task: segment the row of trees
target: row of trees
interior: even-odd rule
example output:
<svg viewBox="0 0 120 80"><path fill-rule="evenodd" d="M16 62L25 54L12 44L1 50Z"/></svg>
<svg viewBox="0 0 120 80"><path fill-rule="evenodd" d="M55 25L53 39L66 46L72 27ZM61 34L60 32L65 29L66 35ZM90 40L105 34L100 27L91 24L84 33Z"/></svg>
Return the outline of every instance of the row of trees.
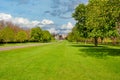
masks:
<svg viewBox="0 0 120 80"><path fill-rule="evenodd" d="M35 42L48 42L52 40L53 38L50 33L46 30L42 30L40 27L36 27L31 29L23 29L16 25L11 23L11 22L0 21L0 43L16 42L26 42L30 41Z"/></svg>
<svg viewBox="0 0 120 80"><path fill-rule="evenodd" d="M109 38L107 37L114 39L119 36L118 26L120 26L120 25L117 24L120 24L120 0L89 0L88 4L80 4L80 5L76 7L75 11L72 16L73 16L73 17L77 22L71 33L69 33L68 38L68 40L72 40L73 39L77 41L80 37L85 38L92 38L94 39L94 43L96 47L98 44L98 38L100 38L102 42L104 39L105 38Z"/></svg>
<svg viewBox="0 0 120 80"><path fill-rule="evenodd" d="M48 32L50 31L44 30L43 30L39 27L34 27L36 28L32 28L30 34L31 32L30 36L31 34L31 41L38 42L42 42L40 41L44 42L48 42L54 39L50 33Z"/></svg>

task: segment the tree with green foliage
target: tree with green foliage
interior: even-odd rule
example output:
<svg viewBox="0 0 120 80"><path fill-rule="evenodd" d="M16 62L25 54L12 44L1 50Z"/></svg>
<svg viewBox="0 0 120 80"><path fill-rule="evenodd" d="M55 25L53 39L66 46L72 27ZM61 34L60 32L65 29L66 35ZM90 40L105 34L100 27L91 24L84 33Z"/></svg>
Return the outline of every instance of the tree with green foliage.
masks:
<svg viewBox="0 0 120 80"><path fill-rule="evenodd" d="M32 28L30 34L31 32L30 36L31 34L31 40L34 41L38 41L36 42L42 41L42 29L39 27L34 27L36 28Z"/></svg>
<svg viewBox="0 0 120 80"><path fill-rule="evenodd" d="M79 42L80 38L80 34L77 28L78 27L73 27L72 32L68 34L67 40L68 39L70 41L74 41Z"/></svg>
<svg viewBox="0 0 120 80"><path fill-rule="evenodd" d="M97 47L98 42L97 40L99 36L102 40L103 39L106 37L116 37L118 36L118 32L116 28L117 17L120 16L117 14L120 14L120 6L117 5L119 4L116 4L115 0L114 1L108 0L101 0L103 1L97 0L90 0L88 6L87 4L88 9L87 20L87 26L90 27L91 32L90 35L92 37L95 39L95 44ZM120 3L120 1L117 2Z"/></svg>
<svg viewBox="0 0 120 80"><path fill-rule="evenodd" d="M73 32L69 32L71 33L68 33L67 40L71 42L76 41L74 40L74 36Z"/></svg>
<svg viewBox="0 0 120 80"><path fill-rule="evenodd" d="M21 30L21 31L18 32L16 36L16 41L19 42L25 42L23 41L27 40L27 33L26 32Z"/></svg>
<svg viewBox="0 0 120 80"><path fill-rule="evenodd" d="M109 20L111 20L107 22L109 22L109 26L113 27L115 29L111 31L110 30L109 35L111 35L113 42L113 44L116 44L116 36L117 38L119 34L120 37L118 27L117 26L117 22L119 25L120 21L120 0L109 0L108 3L109 7L108 5L109 13Z"/></svg>
<svg viewBox="0 0 120 80"><path fill-rule="evenodd" d="M46 31L41 31L43 30L39 27L35 27L31 29L26 29L28 30L23 29L16 25L10 22L4 21L0 21L0 43L15 42L21 42L28 41L32 41L41 42L39 41L43 42L47 42L51 40L52 39L54 39L49 32L45 30Z"/></svg>
<svg viewBox="0 0 120 80"><path fill-rule="evenodd" d="M3 40L2 35L2 30L0 30L0 43L4 42L1 40Z"/></svg>
<svg viewBox="0 0 120 80"><path fill-rule="evenodd" d="M94 43L96 47L98 44L98 38L104 39L105 37L109 37L113 36L114 37L118 36L118 33L116 27L116 22L118 21L118 17L120 17L120 6L119 6L120 4L116 4L119 3L120 3L120 0L101 0L103 1L99 0L89 0L88 4L87 5L81 4L76 8L74 13L73 14L73 19L74 17L77 22L76 24L76 28L77 26L81 37L86 37L84 38L90 37L94 38Z"/></svg>
<svg viewBox="0 0 120 80"><path fill-rule="evenodd" d="M79 37L83 37L87 38L88 36L88 32L86 24L86 21L87 17L86 19L87 15L86 17L87 10L85 9L87 9L85 4L81 4L77 7L76 7L75 11L72 15L72 16L77 22L74 29L73 28L73 32L77 32L78 33L77 31L79 31Z"/></svg>
<svg viewBox="0 0 120 80"><path fill-rule="evenodd" d="M4 40L2 41L7 43L8 42L13 42L14 40L14 35L15 37L14 31L9 27L8 26L4 27L1 31L1 39Z"/></svg>
<svg viewBox="0 0 120 80"><path fill-rule="evenodd" d="M49 31L45 30L43 31L42 32L42 41L45 42L49 42L51 39L51 33L50 35Z"/></svg>
<svg viewBox="0 0 120 80"><path fill-rule="evenodd" d="M103 6L104 6L101 2L103 1L94 0L90 0L90 1L86 7L87 7L87 23L86 24L89 31L89 36L93 38L94 38L94 43L96 47L98 44L98 39L99 37L104 38L106 35L107 30L108 32L108 27L110 26L107 26L104 14L106 12L100 11L103 10Z"/></svg>

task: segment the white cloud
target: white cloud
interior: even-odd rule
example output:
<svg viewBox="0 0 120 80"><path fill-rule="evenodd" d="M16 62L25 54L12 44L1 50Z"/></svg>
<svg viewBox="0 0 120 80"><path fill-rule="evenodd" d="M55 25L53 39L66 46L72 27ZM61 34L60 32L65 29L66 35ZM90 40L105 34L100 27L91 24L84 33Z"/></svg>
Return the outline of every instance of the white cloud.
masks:
<svg viewBox="0 0 120 80"><path fill-rule="evenodd" d="M28 19L20 17L16 17L18 18L12 18L11 22L13 22L15 24L19 25L20 27L24 27L31 28L36 26L36 21L29 21Z"/></svg>
<svg viewBox="0 0 120 80"><path fill-rule="evenodd" d="M29 21L28 19L19 17L20 18L15 18L11 21L15 24L18 24L19 26L24 27L32 28L36 26L41 22L36 20L34 21Z"/></svg>
<svg viewBox="0 0 120 80"><path fill-rule="evenodd" d="M73 27L72 23L71 22L67 22L69 23L62 25L61 29L72 29Z"/></svg>
<svg viewBox="0 0 120 80"><path fill-rule="evenodd" d="M68 22L68 23L61 26L62 31L60 32L66 34L72 31L73 26L74 27L72 23L70 22Z"/></svg>
<svg viewBox="0 0 120 80"><path fill-rule="evenodd" d="M70 22L69 22L66 24L62 25L60 29L56 29L59 28L55 25L53 25L54 23L52 20L44 19L41 21L35 20L31 21L25 18L19 17L14 17L9 14L1 13L0 14L0 20L9 21L20 26L21 27L23 27L32 28L36 26L40 26L42 28L47 30L51 33L56 33L54 34L61 33L59 34L63 33L66 34L70 32L71 32L71 31L73 27L72 23Z"/></svg>
<svg viewBox="0 0 120 80"><path fill-rule="evenodd" d="M48 28L47 30L51 33L53 33L58 34L56 33L62 34L66 34L70 32L71 32L72 28L73 28L73 24L71 22L67 22L69 23L62 25L60 29L57 27ZM57 28L58 28L58 29L57 30Z"/></svg>
<svg viewBox="0 0 120 80"><path fill-rule="evenodd" d="M19 17L20 18L14 18L14 22L20 24L29 24L30 23L28 19L23 18Z"/></svg>
<svg viewBox="0 0 120 80"><path fill-rule="evenodd" d="M8 21L12 19L12 16L10 14L0 13L0 20L3 20Z"/></svg>
<svg viewBox="0 0 120 80"><path fill-rule="evenodd" d="M70 30L64 30L62 33L66 34L72 31Z"/></svg>
<svg viewBox="0 0 120 80"><path fill-rule="evenodd" d="M37 25L41 27L41 28L45 27L43 28L47 27L51 27L55 24L54 23L52 20L44 19Z"/></svg>
<svg viewBox="0 0 120 80"><path fill-rule="evenodd" d="M54 22L50 20L45 19L41 21L42 26L43 25L47 25L54 24Z"/></svg>
<svg viewBox="0 0 120 80"><path fill-rule="evenodd" d="M9 14L4 13L0 13L0 20L9 21L14 23L15 24L19 25L21 27L26 27L31 28L37 26L44 27L46 25L54 24L54 22L52 20L44 19L41 21L36 21L38 20L31 21L25 18L19 17L13 17Z"/></svg>
<svg viewBox="0 0 120 80"><path fill-rule="evenodd" d="M51 33L53 33L57 34L58 32L55 28L51 28L47 30Z"/></svg>
<svg viewBox="0 0 120 80"><path fill-rule="evenodd" d="M34 21L33 21L30 23L34 26L37 26L40 22L36 20Z"/></svg>

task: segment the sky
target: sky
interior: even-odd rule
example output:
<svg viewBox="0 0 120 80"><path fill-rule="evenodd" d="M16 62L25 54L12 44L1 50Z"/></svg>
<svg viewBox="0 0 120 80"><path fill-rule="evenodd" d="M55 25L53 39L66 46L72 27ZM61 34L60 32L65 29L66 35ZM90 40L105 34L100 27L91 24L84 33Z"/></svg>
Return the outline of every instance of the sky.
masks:
<svg viewBox="0 0 120 80"><path fill-rule="evenodd" d="M66 33L70 32L73 27L75 23L75 21L71 16L74 11L75 7L79 4L81 3L85 3L86 4L88 0L0 0L0 20L10 21L14 23L15 24L20 25L22 27L26 27L31 28L37 26L39 26L44 29L48 30L52 33Z"/></svg>

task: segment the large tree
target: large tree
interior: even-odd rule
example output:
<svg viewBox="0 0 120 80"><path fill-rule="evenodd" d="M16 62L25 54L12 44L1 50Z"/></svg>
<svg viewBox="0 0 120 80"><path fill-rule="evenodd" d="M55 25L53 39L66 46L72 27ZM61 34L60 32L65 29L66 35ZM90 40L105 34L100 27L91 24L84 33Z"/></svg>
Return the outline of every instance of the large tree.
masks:
<svg viewBox="0 0 120 80"><path fill-rule="evenodd" d="M87 38L88 36L88 32L86 24L87 15L86 17L87 10L85 9L87 9L85 4L81 4L77 7L76 7L75 11L72 15L77 22L75 26L75 29L74 27L72 31L76 33L78 33L79 30L79 34L82 38L83 37Z"/></svg>
<svg viewBox="0 0 120 80"><path fill-rule="evenodd" d="M79 27L79 31L82 35L80 36L85 37L90 37L94 38L94 43L96 47L98 44L98 38L104 39L104 37L112 36L115 37L119 34L118 33L116 27L116 22L118 22L118 18L120 15L120 5L119 7L120 0L89 0L88 4L87 5L81 4L76 8L74 14L73 12L73 16L77 22L76 25L76 27Z"/></svg>
<svg viewBox="0 0 120 80"><path fill-rule="evenodd" d="M95 45L97 46L98 42L97 40L99 36L101 39L104 39L104 37L116 37L118 36L118 32L116 28L117 17L118 19L120 12L120 6L118 6L120 2L120 0L101 0L103 1L97 0L90 0L88 6L87 4L88 11L87 18L88 16L87 21L87 26L90 27L91 31L90 35L92 36L90 37L94 37L95 41Z"/></svg>

